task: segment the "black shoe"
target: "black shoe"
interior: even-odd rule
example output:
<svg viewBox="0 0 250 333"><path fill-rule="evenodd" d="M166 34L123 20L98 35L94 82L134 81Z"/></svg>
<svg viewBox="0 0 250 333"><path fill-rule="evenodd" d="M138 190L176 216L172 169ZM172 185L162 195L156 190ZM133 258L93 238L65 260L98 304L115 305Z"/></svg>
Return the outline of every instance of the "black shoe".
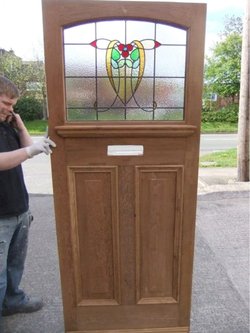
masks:
<svg viewBox="0 0 250 333"><path fill-rule="evenodd" d="M39 310L43 307L43 303L41 299L39 298L34 298L26 297L25 302L17 306L10 308L3 308L2 311L2 316L8 316L13 315L19 313L31 313Z"/></svg>

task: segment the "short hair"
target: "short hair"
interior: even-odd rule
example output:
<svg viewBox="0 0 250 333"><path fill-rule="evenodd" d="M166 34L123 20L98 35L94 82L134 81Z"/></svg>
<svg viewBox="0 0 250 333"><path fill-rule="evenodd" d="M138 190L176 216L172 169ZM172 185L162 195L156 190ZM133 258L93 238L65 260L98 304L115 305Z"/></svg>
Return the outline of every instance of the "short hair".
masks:
<svg viewBox="0 0 250 333"><path fill-rule="evenodd" d="M0 95L5 95L10 98L13 99L13 98L17 98L20 96L19 91L17 87L12 81L5 77L0 75Z"/></svg>

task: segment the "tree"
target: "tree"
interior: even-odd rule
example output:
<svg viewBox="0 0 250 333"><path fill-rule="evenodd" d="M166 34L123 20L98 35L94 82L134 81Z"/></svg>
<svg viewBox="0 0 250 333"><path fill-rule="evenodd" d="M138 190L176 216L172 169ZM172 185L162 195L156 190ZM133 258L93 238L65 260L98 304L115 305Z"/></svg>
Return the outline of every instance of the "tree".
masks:
<svg viewBox="0 0 250 333"><path fill-rule="evenodd" d="M22 68L23 70L23 63L21 58L15 55L14 51L10 50L11 51L6 51L2 49L1 51L0 62L0 74L5 76L9 79L13 81L18 87L21 94L26 90L26 85L23 76L24 74Z"/></svg>
<svg viewBox="0 0 250 333"><path fill-rule="evenodd" d="M44 63L38 60L36 61L23 61L20 57L16 56L12 50L8 51L0 49L0 74L4 75L14 82L17 86L20 92L20 96L30 96L34 97L43 102L44 107L43 114L46 119L46 95L45 76Z"/></svg>
<svg viewBox="0 0 250 333"><path fill-rule="evenodd" d="M238 134L237 164L238 177L238 181L249 181L249 120L250 98L250 87L249 83L250 79L250 19L250 6L247 0L246 9L246 13L243 28L242 56L241 76L240 99L239 111Z"/></svg>
<svg viewBox="0 0 250 333"><path fill-rule="evenodd" d="M226 16L224 22L224 29L220 34L221 38L226 37L232 33L236 33L240 35L242 34L243 24L241 17L237 17L234 15L230 16Z"/></svg>
<svg viewBox="0 0 250 333"><path fill-rule="evenodd" d="M221 35L221 40L216 43L211 56L206 58L205 75L206 93L216 93L222 97L230 97L233 103L235 102L240 90L240 79L241 57L241 51L242 37L240 31L241 31L240 18L231 17L231 21L228 17L224 31Z"/></svg>

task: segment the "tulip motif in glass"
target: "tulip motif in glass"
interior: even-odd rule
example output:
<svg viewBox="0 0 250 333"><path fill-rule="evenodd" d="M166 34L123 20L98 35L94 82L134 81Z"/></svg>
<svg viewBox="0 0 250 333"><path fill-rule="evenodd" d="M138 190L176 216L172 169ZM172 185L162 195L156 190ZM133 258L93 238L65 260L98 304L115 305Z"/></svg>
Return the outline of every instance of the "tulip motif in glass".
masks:
<svg viewBox="0 0 250 333"><path fill-rule="evenodd" d="M116 94L116 95L124 105L127 105L130 100L135 97L135 93L139 86L143 77L145 66L145 50L152 50L157 48L162 45L153 39L135 40L128 44L124 44L117 40L110 40L102 38L93 41L89 45L98 49L106 50L106 70L110 83Z"/></svg>

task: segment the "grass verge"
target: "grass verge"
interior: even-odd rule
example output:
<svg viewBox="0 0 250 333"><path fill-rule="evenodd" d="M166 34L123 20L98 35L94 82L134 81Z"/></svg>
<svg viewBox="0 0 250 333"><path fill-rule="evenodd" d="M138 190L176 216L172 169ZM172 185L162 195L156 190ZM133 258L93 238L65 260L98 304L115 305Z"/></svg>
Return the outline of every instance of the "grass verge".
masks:
<svg viewBox="0 0 250 333"><path fill-rule="evenodd" d="M24 122L26 127L31 135L44 135L46 131L47 123L48 123L47 120L35 120L31 121L26 121Z"/></svg>
<svg viewBox="0 0 250 333"><path fill-rule="evenodd" d="M238 128L238 124L236 123L217 122L213 122L211 123L207 122L201 124L201 133L205 134L214 133L237 133Z"/></svg>
<svg viewBox="0 0 250 333"><path fill-rule="evenodd" d="M235 147L234 149L230 149L225 151L219 152L215 152L210 154L204 155L200 157L199 166L202 167L236 167L237 165L237 150Z"/></svg>

